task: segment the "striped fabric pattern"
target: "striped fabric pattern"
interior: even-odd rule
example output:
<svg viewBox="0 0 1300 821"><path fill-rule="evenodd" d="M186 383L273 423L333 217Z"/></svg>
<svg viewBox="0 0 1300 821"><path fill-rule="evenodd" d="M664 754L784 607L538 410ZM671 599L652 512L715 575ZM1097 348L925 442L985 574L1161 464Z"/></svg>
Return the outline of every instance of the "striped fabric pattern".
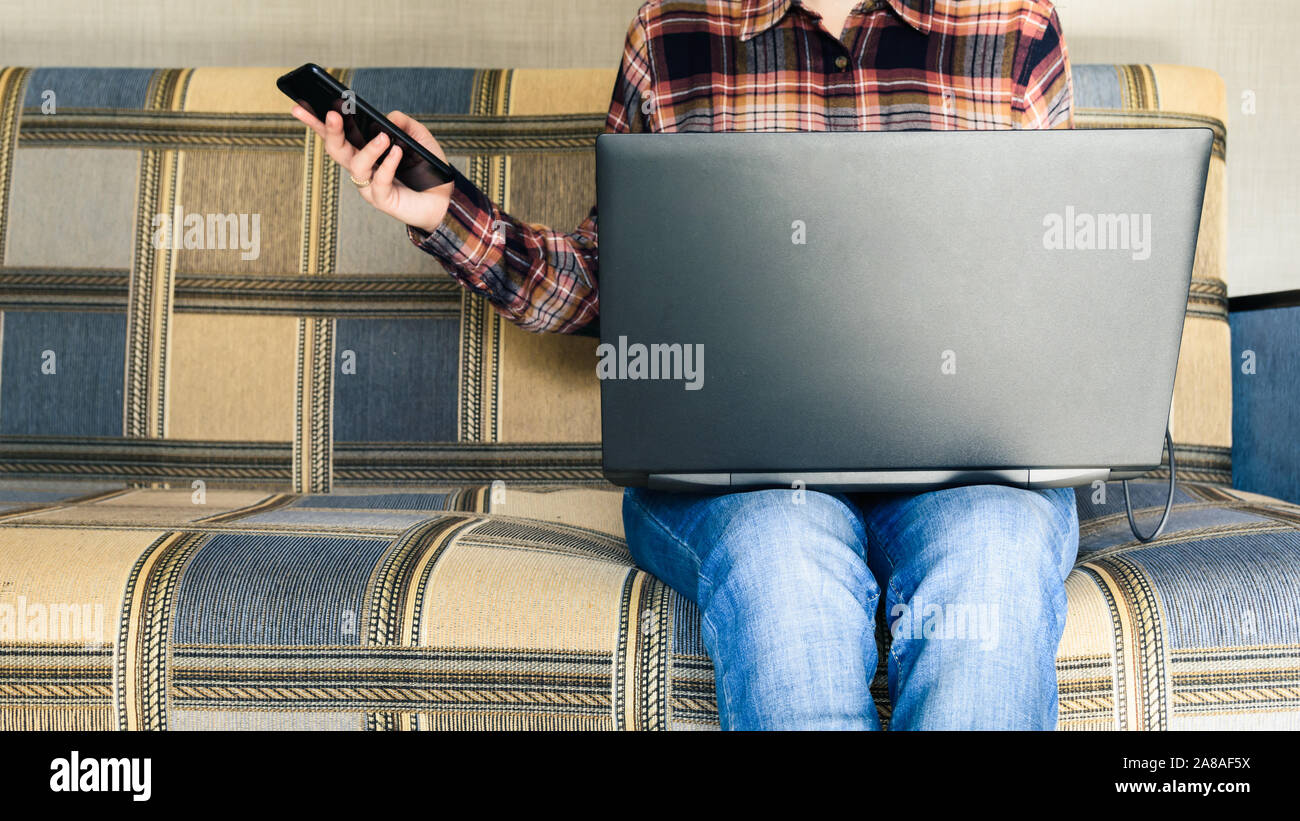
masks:
<svg viewBox="0 0 1300 821"><path fill-rule="evenodd" d="M598 410L590 339L536 339L505 325L489 306L447 277L437 262L408 245L402 231L340 186L340 176L313 136L289 117L274 81L282 69L73 70L9 68L0 79L0 475L49 478L120 477L143 483L192 479L314 491L365 483L491 482L599 484ZM335 73L381 107L403 107L437 129L453 159L479 185L549 220L571 220L591 194L592 141L608 96L609 73L435 69L340 69ZM246 261L238 248L156 248L156 218L174 215L259 217L260 254Z"/></svg>
<svg viewBox="0 0 1300 821"><path fill-rule="evenodd" d="M139 729L333 728L338 729L702 729L717 727L712 667L701 642L698 611L689 601L633 566L622 540L617 489L495 491L489 486L414 492L396 487L315 496L216 490L196 505L192 490L103 489L72 499L59 489L6 481L0 488L0 570L10 586L0 593L0 728ZM1300 728L1300 505L1190 481L1181 485L1170 530L1150 546L1137 544L1128 532L1119 485L1079 495L1082 521L1080 561L1068 580L1069 616L1058 660L1061 729ZM1151 516L1162 507L1163 484L1146 480L1133 489L1139 515ZM883 666L872 688L886 722L890 713ZM889 632L880 630L883 660ZM68 579L68 560L80 569Z"/></svg>
<svg viewBox="0 0 1300 821"><path fill-rule="evenodd" d="M708 728L716 725L712 672L693 605L633 566L623 544L618 491L601 482L595 339L524 333L463 288L353 194L273 86L282 69L5 69L0 70L0 728ZM1170 530L1150 546L1131 541L1117 485L1101 500L1080 492L1083 552L1069 581L1070 613L1058 663L1062 728L1300 727L1299 509L1231 488L1231 370L1224 278L1224 90L1213 73L1179 66L1073 66L1076 127L1210 125L1218 135L1175 391L1173 432L1183 484ZM514 216L543 225L579 225L594 202L593 139L604 127L616 71L336 69L335 73L381 108L403 108L430 126L468 180ZM260 214L260 255L244 260L238 249L154 248L152 219L180 207L184 214ZM1164 501L1159 476L1134 488L1139 514L1151 515ZM883 677L872 687L887 718Z"/></svg>

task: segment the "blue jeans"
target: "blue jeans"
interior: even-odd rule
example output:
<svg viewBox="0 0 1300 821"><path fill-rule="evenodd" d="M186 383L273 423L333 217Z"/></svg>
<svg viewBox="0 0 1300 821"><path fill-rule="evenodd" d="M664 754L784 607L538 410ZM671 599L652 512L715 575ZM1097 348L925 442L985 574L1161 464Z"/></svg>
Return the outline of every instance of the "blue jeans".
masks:
<svg viewBox="0 0 1300 821"><path fill-rule="evenodd" d="M714 665L718 712L723 729L880 729L881 723L868 687L878 666L874 624L880 609L893 637L887 664L893 729L1052 729L1057 719L1056 653L1066 618L1065 580L1078 550L1078 523L1073 489L1034 491L998 486L973 486L910 495L846 495L794 490L770 490L714 495L669 493L632 488L625 492L623 511L628 546L636 563L697 604L703 639Z"/></svg>

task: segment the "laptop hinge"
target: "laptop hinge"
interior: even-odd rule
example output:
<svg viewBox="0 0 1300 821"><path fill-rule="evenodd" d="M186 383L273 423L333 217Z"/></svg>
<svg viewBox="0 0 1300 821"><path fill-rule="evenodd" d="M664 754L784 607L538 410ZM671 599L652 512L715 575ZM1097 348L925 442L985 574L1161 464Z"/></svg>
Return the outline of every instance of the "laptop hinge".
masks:
<svg viewBox="0 0 1300 821"><path fill-rule="evenodd" d="M920 491L965 485L996 484L1038 489L1087 485L1099 480L1106 481L1111 471L1105 468L1063 469L988 469L845 471L771 472L706 473L684 474L649 474L647 487L660 490L709 492L726 489L799 488L847 492L886 491L895 492Z"/></svg>
<svg viewBox="0 0 1300 821"><path fill-rule="evenodd" d="M1032 489L1073 487L1087 485L1098 481L1105 482L1109 479L1110 472L1109 468L1090 468L1088 469L1030 469L1027 486Z"/></svg>
<svg viewBox="0 0 1300 821"><path fill-rule="evenodd" d="M704 492L728 489L731 485L731 473L699 473L697 474L651 474L647 477L646 486L653 490L676 491L688 491L692 490Z"/></svg>

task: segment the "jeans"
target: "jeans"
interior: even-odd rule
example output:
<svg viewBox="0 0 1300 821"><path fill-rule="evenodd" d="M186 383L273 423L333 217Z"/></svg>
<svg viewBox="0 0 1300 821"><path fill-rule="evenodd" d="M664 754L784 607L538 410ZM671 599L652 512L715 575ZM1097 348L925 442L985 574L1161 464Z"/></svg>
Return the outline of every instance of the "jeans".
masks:
<svg viewBox="0 0 1300 821"><path fill-rule="evenodd" d="M638 565L696 603L701 614L702 637L714 665L718 713L723 729L879 729L882 725L868 686L877 670L876 621L879 609L894 636L887 659L892 729L1053 729L1057 714L1056 654L1067 612L1064 584L1078 550L1078 523L1073 489L1029 490L997 486L972 486L915 494L842 495L800 490L766 490L715 495L673 493L631 488L625 492L623 511L628 548Z"/></svg>

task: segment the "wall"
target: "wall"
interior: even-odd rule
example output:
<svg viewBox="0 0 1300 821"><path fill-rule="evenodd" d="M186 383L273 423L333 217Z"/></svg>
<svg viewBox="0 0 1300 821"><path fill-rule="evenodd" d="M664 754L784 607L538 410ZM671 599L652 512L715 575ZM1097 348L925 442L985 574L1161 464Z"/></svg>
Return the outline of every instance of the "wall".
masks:
<svg viewBox="0 0 1300 821"><path fill-rule="evenodd" d="M1294 149L1300 130L1300 52L1294 42L1300 31L1300 2L1291 0L1063 0L1057 3L1073 59L1077 62L1131 62L1196 64L1214 69L1224 77L1228 95L1229 294L1239 295L1300 288L1300 153ZM1256 114L1243 111L1246 93L1252 93Z"/></svg>

